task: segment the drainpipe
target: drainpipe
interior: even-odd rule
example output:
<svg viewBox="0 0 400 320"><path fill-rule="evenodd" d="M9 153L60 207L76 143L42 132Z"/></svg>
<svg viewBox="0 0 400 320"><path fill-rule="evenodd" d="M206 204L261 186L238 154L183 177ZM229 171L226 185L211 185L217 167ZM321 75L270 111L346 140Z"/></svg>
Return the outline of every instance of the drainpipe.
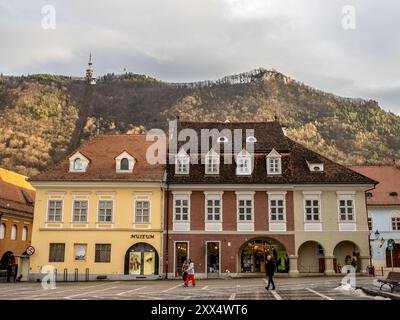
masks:
<svg viewBox="0 0 400 320"><path fill-rule="evenodd" d="M169 255L169 191L168 184L167 182L166 189L166 198L167 196L166 203L166 218L167 220L165 226L166 224L166 238L165 242L166 248L165 255L164 260L165 258L165 278L168 279L168 275Z"/></svg>
<svg viewBox="0 0 400 320"><path fill-rule="evenodd" d="M369 249L370 267L371 268L373 267L372 262L372 256L371 239L371 230L368 229L368 237ZM366 194L367 192L375 189L376 188L376 184L374 184L374 187L366 190L365 193L364 198L365 202L366 212L367 222L368 220L368 207ZM375 272L373 269L373 276L375 276ZM368 271L369 273L369 268Z"/></svg>

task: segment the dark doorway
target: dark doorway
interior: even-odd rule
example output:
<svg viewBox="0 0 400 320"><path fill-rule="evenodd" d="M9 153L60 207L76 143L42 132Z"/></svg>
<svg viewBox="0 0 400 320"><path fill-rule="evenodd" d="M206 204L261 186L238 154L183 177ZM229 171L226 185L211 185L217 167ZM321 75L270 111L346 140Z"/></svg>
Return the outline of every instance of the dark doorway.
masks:
<svg viewBox="0 0 400 320"><path fill-rule="evenodd" d="M393 252L393 267L397 268L400 267L400 245L396 243ZM391 254L391 253L387 248L386 251L386 266L388 267L392 267Z"/></svg>

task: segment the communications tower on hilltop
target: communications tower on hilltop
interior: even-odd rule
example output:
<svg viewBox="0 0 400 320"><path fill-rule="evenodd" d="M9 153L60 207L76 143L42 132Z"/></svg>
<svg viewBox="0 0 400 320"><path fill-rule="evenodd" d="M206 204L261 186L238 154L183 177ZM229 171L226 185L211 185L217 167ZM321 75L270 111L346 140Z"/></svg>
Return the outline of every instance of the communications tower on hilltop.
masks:
<svg viewBox="0 0 400 320"><path fill-rule="evenodd" d="M92 75L94 74L93 70L92 55L90 51L89 57L88 68L86 70L86 77L87 83L89 83L91 85L95 85L96 83L96 78Z"/></svg>

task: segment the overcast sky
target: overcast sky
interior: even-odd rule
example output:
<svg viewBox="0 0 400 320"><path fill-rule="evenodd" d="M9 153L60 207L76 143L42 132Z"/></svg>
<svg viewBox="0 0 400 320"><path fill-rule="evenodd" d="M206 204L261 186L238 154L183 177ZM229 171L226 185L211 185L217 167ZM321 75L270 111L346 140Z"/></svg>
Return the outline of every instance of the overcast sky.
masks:
<svg viewBox="0 0 400 320"><path fill-rule="evenodd" d="M339 95L377 100L384 109L400 113L400 1L396 0L224 0L111 0L0 0L0 73L16 75L38 73L48 73L84 76L89 51L93 52L95 75L101 75L108 72L121 73L125 67L130 72L146 74L167 81L191 81L213 79L261 67L277 70L307 84ZM55 29L45 29L42 25L49 26L49 11L41 12L44 5L52 5L55 9ZM356 10L343 13L343 8L350 5ZM343 18L347 27L343 28Z"/></svg>

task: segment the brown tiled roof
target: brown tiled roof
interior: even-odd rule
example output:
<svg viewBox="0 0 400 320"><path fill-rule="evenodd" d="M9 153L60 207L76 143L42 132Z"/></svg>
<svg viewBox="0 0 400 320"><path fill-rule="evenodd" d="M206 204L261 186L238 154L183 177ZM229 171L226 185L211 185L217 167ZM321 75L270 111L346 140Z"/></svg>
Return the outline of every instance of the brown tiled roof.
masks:
<svg viewBox="0 0 400 320"><path fill-rule="evenodd" d="M278 121L264 122L200 122L178 121L177 126L178 132L186 128L195 130L200 143L201 130L207 129L209 130L216 129L219 131L226 129L231 130L232 134L234 129L242 129L242 145L246 146L246 129L254 129L254 135L257 140L254 145L254 151L270 151L274 148L279 152L288 150L288 146L281 127ZM178 144L178 148L185 143L180 141ZM209 144L211 145L211 139Z"/></svg>
<svg viewBox="0 0 400 320"><path fill-rule="evenodd" d="M154 142L146 141L146 135L99 135L82 145L62 161L35 176L30 179L30 181L162 181L164 176L165 169L163 165L158 164L154 165L150 165L146 160L146 154L147 148ZM131 156L135 158L136 162L132 173L117 173L115 158L124 151L128 152ZM69 157L78 151L90 160L89 164L85 172L69 172Z"/></svg>
<svg viewBox="0 0 400 320"><path fill-rule="evenodd" d="M354 170L379 182L375 189L369 191L372 195L372 197L367 197L367 201L368 205L385 205L389 206L394 205L400 205L400 171L397 167L386 165L381 166L352 166L351 169ZM397 191L397 196L389 194Z"/></svg>
<svg viewBox="0 0 400 320"><path fill-rule="evenodd" d="M31 214L33 214L35 192L31 190L25 189L13 184L3 181L0 176L0 212L12 213L13 212L21 212Z"/></svg>
<svg viewBox="0 0 400 320"><path fill-rule="evenodd" d="M264 124L246 123L240 123L240 128L273 128L271 131L255 130L255 137L259 143L265 143L265 147L260 144L254 154L254 170L251 176L240 176L236 175L236 164L233 160L231 164L224 164L221 157L220 174L214 176L205 174L204 164L193 164L190 166L189 175L175 175L175 164L168 164L167 169L167 182L173 184L189 183L198 184L203 184L207 183L216 184L323 184L376 184L374 180L364 176L348 168L338 164L310 150L288 138L284 135L278 121ZM266 162L266 156L273 147L282 155L282 174L278 176L273 176L267 175ZM325 169L321 172L310 172L306 160L323 163ZM188 128L192 124L197 132L203 126L203 123L191 123L185 122L184 127ZM230 128L236 127L236 123L219 123L219 129L227 126ZM208 122L204 124L207 128L211 125Z"/></svg>

